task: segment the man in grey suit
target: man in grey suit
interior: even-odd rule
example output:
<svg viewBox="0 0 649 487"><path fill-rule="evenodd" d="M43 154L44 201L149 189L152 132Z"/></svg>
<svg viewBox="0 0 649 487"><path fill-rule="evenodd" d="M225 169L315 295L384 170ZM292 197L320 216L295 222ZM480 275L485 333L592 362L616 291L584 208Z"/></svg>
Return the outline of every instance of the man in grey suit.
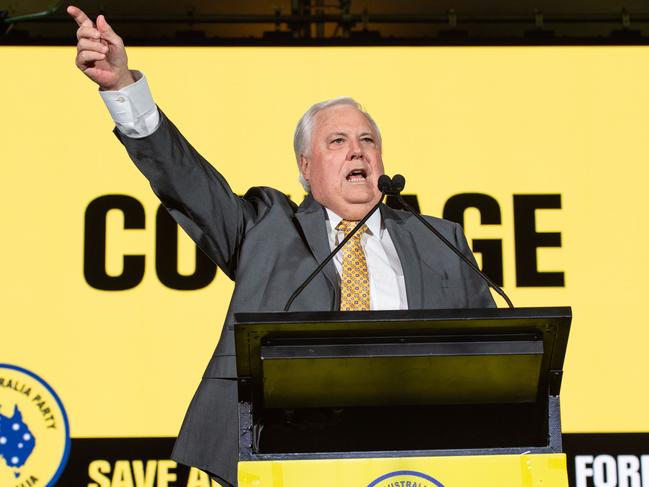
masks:
<svg viewBox="0 0 649 487"><path fill-rule="evenodd" d="M98 85L117 126L115 133L170 213L199 246L236 283L222 335L190 405L172 455L177 461L203 469L223 483L236 484L238 449L237 383L233 333L228 329L236 312L280 311L292 293L345 235L339 225L340 221L358 222L381 198L376 182L383 173L380 132L372 119L353 99L341 98L314 105L299 121L294 142L298 167L309 196L298 206L280 191L265 187L251 188L242 199L234 194L221 174L202 158L153 102L143 75L129 70L123 42L100 15L94 24L78 7L67 8L79 25L77 66ZM360 239L369 279L369 309L414 309L494 307L493 299L483 281L410 214L383 206L367 223L367 229ZM343 258L338 255L292 304L292 311L340 310ZM468 257L473 258L459 225L427 216L429 222Z"/></svg>

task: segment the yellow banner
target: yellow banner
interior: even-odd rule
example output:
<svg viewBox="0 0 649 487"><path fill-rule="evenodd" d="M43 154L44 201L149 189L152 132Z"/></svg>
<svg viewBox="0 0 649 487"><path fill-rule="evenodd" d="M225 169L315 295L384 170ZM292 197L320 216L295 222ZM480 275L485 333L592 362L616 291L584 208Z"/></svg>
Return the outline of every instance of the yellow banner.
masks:
<svg viewBox="0 0 649 487"><path fill-rule="evenodd" d="M648 179L649 47L503 47L241 48L130 48L130 65L147 73L156 101L201 153L221 171L239 194L254 185L275 186L300 201L303 195L292 150L292 133L297 119L314 102L341 95L355 96L373 114L383 133L386 171L406 175L406 194L415 195L424 214L464 216L468 237L493 269L500 269L505 288L517 306L572 305L574 314L562 392L563 425L566 432L648 431L649 421L644 356L649 334L644 314L649 268L642 249L649 236L643 220L649 209L645 187ZM176 228L158 214L158 202L111 132L113 124L94 86L74 66L75 47L0 47L0 92L4 94L0 120L2 175L0 202L3 212L0 361L33 371L53 387L68 411L72 436L173 436L177 432L185 410L219 336L233 284L196 257L194 245L182 235L174 248Z"/></svg>
<svg viewBox="0 0 649 487"><path fill-rule="evenodd" d="M311 487L328 487L332 485L367 487L449 487L470 486L493 487L567 487L566 459L564 454L527 454L523 455L499 455L464 457L447 457L383 458L359 459L263 461L239 462L238 482L240 487L266 486L301 487L307 485Z"/></svg>

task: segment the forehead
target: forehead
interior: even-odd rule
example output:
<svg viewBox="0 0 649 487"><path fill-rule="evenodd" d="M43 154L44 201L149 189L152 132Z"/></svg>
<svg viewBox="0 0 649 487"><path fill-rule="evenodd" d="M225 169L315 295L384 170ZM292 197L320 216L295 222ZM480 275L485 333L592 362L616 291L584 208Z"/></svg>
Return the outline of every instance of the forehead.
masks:
<svg viewBox="0 0 649 487"><path fill-rule="evenodd" d="M315 124L314 129L315 133L341 132L356 131L372 132L372 128L368 120L363 113L353 106L349 105L336 105L322 110L315 115L314 120Z"/></svg>

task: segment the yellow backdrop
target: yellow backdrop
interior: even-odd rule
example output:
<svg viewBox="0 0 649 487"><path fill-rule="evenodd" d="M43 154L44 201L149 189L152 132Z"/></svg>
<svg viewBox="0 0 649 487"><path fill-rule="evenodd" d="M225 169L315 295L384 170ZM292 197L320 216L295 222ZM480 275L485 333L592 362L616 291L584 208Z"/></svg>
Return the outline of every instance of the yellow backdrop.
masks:
<svg viewBox="0 0 649 487"><path fill-rule="evenodd" d="M649 140L649 47L446 48L129 48L130 65L146 72L156 100L200 152L226 175L234 190L241 193L254 184L273 186L302 199L291 144L295 122L311 103L344 94L358 98L373 115L383 131L386 171L407 176L407 193L417 194L423 212L439 216L447 199L458 193L477 192L493 196L501 207L502 225L481 226L476 212L467 212L468 237L503 239L505 288L518 306L572 305L574 314L562 392L563 420L565 432L608 432L649 431L649 395L646 390L647 303L649 266L645 260ZM176 291L163 286L155 273L155 198L111 132L112 123L93 84L74 67L75 48L1 47L0 52L2 104L0 122L2 172L0 198L2 217L0 305L0 360L35 371L53 386L67 407L73 436L175 436L186 408L219 335L232 285L220 272L210 285L198 291ZM83 271L84 213L91 200L106 194L127 194L145 205L146 229L124 231L122 214L110 211L107 223L107 272L120 274L123 254L145 254L147 271L140 285L126 291L100 291L86 284ZM564 271L566 287L518 288L515 281L513 198L515 194L561 194L562 208L536 211L537 231L561 233L562 247L538 249L539 271ZM179 271L191 274L194 267L193 245L185 238L181 241Z"/></svg>

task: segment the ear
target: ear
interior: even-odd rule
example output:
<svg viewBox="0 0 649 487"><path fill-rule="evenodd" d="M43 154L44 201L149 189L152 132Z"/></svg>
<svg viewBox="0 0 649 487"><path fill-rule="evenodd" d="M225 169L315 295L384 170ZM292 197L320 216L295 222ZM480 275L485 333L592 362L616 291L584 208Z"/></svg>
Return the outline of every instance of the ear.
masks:
<svg viewBox="0 0 649 487"><path fill-rule="evenodd" d="M300 156L300 170L304 179L308 182L310 178L310 163L309 159L302 154Z"/></svg>

